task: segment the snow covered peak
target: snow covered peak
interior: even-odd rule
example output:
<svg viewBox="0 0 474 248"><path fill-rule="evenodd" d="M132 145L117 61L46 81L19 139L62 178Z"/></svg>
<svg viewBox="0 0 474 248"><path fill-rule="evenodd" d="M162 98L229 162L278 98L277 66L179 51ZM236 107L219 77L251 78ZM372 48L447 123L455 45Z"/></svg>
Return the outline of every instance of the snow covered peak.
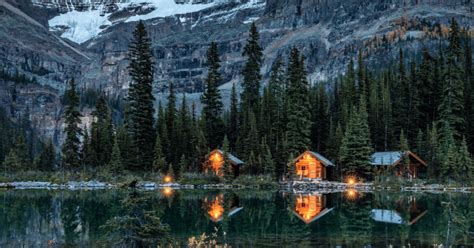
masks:
<svg viewBox="0 0 474 248"><path fill-rule="evenodd" d="M80 44L85 42L95 37L103 30L115 23L120 22L130 22L189 13L197 12L224 2L229 2L229 0L118 0L114 1L106 0L99 0L95 1L87 0L78 0L74 1L62 0L32 0L36 4L41 4L50 7L58 7L67 11L49 20L49 26L52 31L57 31L62 32L61 37L66 38Z"/></svg>

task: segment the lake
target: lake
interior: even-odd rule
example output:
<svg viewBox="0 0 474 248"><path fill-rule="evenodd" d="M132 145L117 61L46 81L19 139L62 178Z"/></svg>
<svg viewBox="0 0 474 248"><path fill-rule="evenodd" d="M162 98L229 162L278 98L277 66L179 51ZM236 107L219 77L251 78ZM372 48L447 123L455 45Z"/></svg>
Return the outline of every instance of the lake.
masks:
<svg viewBox="0 0 474 248"><path fill-rule="evenodd" d="M346 192L326 194L319 193L305 194L295 194L272 191L232 191L178 190L167 189L159 191L105 190L77 191L45 190L0 190L0 247L139 247L147 242L154 247L165 238L175 246L185 246L191 237L198 237L204 233L219 244L225 244L235 247L379 247L410 245L418 248L436 244L463 245L471 248L474 244L474 196L469 194L389 193L385 192L365 193L352 190ZM158 235L149 235L163 226L167 231Z"/></svg>

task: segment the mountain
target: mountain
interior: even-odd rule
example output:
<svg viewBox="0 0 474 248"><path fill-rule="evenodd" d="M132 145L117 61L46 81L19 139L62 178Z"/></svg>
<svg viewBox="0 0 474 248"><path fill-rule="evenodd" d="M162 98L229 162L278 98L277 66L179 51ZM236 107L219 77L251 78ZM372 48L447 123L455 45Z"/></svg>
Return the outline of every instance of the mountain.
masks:
<svg viewBox="0 0 474 248"><path fill-rule="evenodd" d="M19 73L38 82L35 86L22 86L26 89L17 94L32 97L30 102L16 104L13 113L20 114L29 106L32 119L38 119L41 127L61 126L59 97L64 88L66 79L74 76L82 91L88 88L100 89L114 95L122 95L126 90L129 82L126 57L128 43L137 20L143 19L153 41L152 49L156 61L155 74L155 92L160 101L170 82L174 82L180 91L188 93L194 101L198 101L206 71L204 61L207 48L211 41L216 41L222 56L222 73L226 83L221 86L224 100L228 99L228 90L232 82L239 82L243 59L241 55L250 23L255 22L261 34L261 44L264 48L265 59L262 71L266 78L274 58L281 53L285 57L293 45L299 47L306 57L310 81L327 80L335 77L343 71L349 61L361 49L369 64L387 66L383 62L389 58L397 58L399 48L403 48L410 56L415 57L422 46L428 47L434 53L448 32L447 24L453 17L474 36L473 6L470 0L310 0L80 0L10 0L0 2L0 66L11 74ZM13 102L9 93L15 85L4 78L0 86L0 99L6 106ZM49 106L39 110L33 102L45 97L46 92L54 99ZM40 119L51 115L46 123Z"/></svg>

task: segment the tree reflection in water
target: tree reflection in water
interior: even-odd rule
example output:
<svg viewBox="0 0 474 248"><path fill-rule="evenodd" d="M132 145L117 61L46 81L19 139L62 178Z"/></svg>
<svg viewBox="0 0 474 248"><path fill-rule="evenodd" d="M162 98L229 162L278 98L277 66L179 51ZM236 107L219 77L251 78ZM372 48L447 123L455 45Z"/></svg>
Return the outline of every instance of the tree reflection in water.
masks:
<svg viewBox="0 0 474 248"><path fill-rule="evenodd" d="M103 226L112 239L116 240L116 244L125 247L141 248L142 247L156 247L160 244L164 244L169 243L169 226L162 223L156 211L150 210L150 201L142 194L136 191L132 191L122 201L123 214L112 218Z"/></svg>

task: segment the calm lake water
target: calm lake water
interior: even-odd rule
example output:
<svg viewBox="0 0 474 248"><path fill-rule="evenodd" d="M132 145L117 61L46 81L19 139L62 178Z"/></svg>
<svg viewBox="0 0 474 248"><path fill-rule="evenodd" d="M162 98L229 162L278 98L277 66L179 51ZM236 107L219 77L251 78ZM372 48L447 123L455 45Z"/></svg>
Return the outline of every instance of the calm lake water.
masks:
<svg viewBox="0 0 474 248"><path fill-rule="evenodd" d="M380 247L408 245L422 247L437 244L462 245L469 247L474 246L474 195L460 194L359 193L355 191L327 194L294 194L265 191L174 191L169 189L160 191L133 191L117 190L73 191L23 190L0 190L0 247L105 247L116 246L131 247L134 243L138 248L139 242L124 243L134 238L149 241L156 247L154 237L148 237L146 232L132 232L138 230L159 226L156 221L168 227L168 239L176 246L185 246L189 238L205 233L220 244L227 244L233 247L362 247Z"/></svg>

